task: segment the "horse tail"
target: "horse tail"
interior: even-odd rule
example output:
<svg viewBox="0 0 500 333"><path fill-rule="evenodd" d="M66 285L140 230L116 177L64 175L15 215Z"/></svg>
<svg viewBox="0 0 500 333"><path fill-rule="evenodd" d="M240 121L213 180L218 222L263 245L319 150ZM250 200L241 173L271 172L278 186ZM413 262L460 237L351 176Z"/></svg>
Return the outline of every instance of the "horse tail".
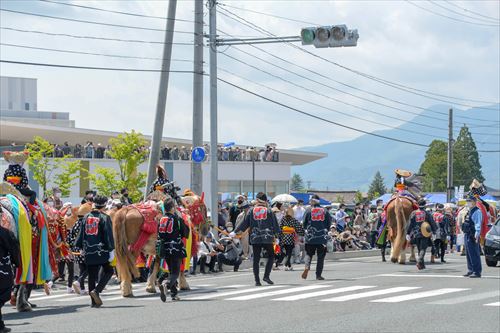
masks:
<svg viewBox="0 0 500 333"><path fill-rule="evenodd" d="M394 201L394 210L397 223L397 230L396 232L393 247L394 245L394 250L391 257L391 262L396 262L399 256L403 246L405 245L405 232L406 220L402 198L400 198L399 193Z"/></svg>
<svg viewBox="0 0 500 333"><path fill-rule="evenodd" d="M135 261L130 252L128 248L127 238L126 231L126 220L129 209L128 207L124 207L117 212L114 217L113 230L115 245L115 253L117 261L117 270L119 275L122 280L126 277L132 272L134 276L138 276L137 269L135 265Z"/></svg>

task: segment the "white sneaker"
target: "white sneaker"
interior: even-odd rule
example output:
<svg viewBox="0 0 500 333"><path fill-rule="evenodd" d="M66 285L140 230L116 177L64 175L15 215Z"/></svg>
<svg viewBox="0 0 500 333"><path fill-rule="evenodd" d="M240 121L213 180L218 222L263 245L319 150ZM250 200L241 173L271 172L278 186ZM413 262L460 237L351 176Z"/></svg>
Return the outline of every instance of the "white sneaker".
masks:
<svg viewBox="0 0 500 333"><path fill-rule="evenodd" d="M71 287L67 287L67 293L70 294L71 294L75 293L74 289Z"/></svg>
<svg viewBox="0 0 500 333"><path fill-rule="evenodd" d="M80 285L78 281L74 281L72 285L73 286L73 290L78 294L81 294L82 290L81 291Z"/></svg>
<svg viewBox="0 0 500 333"><path fill-rule="evenodd" d="M80 295L85 296L83 295L88 295L88 291L84 289L82 289L80 293Z"/></svg>
<svg viewBox="0 0 500 333"><path fill-rule="evenodd" d="M51 294L53 283L52 281L47 282L49 283L44 283L44 289L45 293L47 296Z"/></svg>
<svg viewBox="0 0 500 333"><path fill-rule="evenodd" d="M289 269L286 265L285 267L285 271L288 271Z"/></svg>

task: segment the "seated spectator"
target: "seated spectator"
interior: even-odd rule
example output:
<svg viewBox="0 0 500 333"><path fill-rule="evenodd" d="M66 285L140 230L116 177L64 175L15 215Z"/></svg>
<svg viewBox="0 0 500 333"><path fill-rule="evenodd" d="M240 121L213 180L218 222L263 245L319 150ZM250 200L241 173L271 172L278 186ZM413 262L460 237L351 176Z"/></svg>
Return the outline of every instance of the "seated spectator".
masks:
<svg viewBox="0 0 500 333"><path fill-rule="evenodd" d="M233 266L234 272L237 272L242 261L241 257L242 251L242 247L240 243L239 239L233 239L229 237L224 237L219 240L220 243L219 248L221 252L217 254L217 257L219 272L223 272L223 265Z"/></svg>
<svg viewBox="0 0 500 333"><path fill-rule="evenodd" d="M217 253L214 249L213 242L212 243L213 238L211 233L208 233L203 239L203 240L199 242L199 247L198 254L200 269L200 273L207 274L205 269L208 264L209 272L215 273L215 269L214 269L216 261Z"/></svg>

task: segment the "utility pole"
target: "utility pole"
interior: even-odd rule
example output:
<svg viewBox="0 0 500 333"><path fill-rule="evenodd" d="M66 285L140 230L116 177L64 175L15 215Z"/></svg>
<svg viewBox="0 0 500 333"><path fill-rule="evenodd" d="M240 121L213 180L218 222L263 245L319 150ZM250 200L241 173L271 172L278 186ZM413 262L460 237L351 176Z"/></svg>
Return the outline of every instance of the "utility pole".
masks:
<svg viewBox="0 0 500 333"><path fill-rule="evenodd" d="M194 48L193 101L193 134L192 143L193 149L196 147L201 147L203 144L203 0L195 0L194 29ZM191 161L191 188L193 192L200 195L202 191L202 164Z"/></svg>
<svg viewBox="0 0 500 333"><path fill-rule="evenodd" d="M218 222L218 166L217 145L218 141L217 128L217 67L216 18L216 0L209 0L209 23L210 71L210 165L211 179L210 183L211 189L211 215L212 225L216 226Z"/></svg>
<svg viewBox="0 0 500 333"><path fill-rule="evenodd" d="M148 166L148 173L145 194L146 196L150 187L154 180L156 172L156 166L159 162L160 154L160 148L162 137L164 122L167 96L169 75L171 61L172 47L174 30L176 11L177 0L170 0L169 3L166 25L165 40L163 51L163 57L160 78L159 90L158 95L156 112L155 117L155 121Z"/></svg>
<svg viewBox="0 0 500 333"><path fill-rule="evenodd" d="M453 136L453 110L451 107L449 110L449 122L448 141L447 164L447 202L451 202L453 195L454 188L453 185L453 141L454 143Z"/></svg>

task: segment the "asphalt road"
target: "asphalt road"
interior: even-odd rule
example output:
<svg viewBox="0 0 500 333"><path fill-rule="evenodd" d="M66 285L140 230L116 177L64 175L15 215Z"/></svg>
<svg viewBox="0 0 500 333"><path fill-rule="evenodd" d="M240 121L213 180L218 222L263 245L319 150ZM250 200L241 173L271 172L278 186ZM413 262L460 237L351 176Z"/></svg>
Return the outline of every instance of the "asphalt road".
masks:
<svg viewBox="0 0 500 333"><path fill-rule="evenodd" d="M300 276L302 265L296 265L294 271L273 271L271 276L275 286L254 287L252 271L229 272L191 277L189 282L193 290L179 294L182 301L161 303L158 295L146 294L144 284L134 284L135 298L121 298L117 285L110 285L102 295L104 306L98 309L90 308L89 296L67 295L65 288L60 288L49 297L38 291L33 294L31 301L39 306L32 313L17 313L9 304L3 308L4 320L15 332L376 332L500 332L500 267L492 268L483 265L483 279L462 278L462 274L466 271L465 258L457 255L448 255L446 264L428 264L428 269L419 273L413 264L402 265L380 262L378 257L330 261L325 264L324 281L315 281L313 271L308 280L302 280Z"/></svg>

